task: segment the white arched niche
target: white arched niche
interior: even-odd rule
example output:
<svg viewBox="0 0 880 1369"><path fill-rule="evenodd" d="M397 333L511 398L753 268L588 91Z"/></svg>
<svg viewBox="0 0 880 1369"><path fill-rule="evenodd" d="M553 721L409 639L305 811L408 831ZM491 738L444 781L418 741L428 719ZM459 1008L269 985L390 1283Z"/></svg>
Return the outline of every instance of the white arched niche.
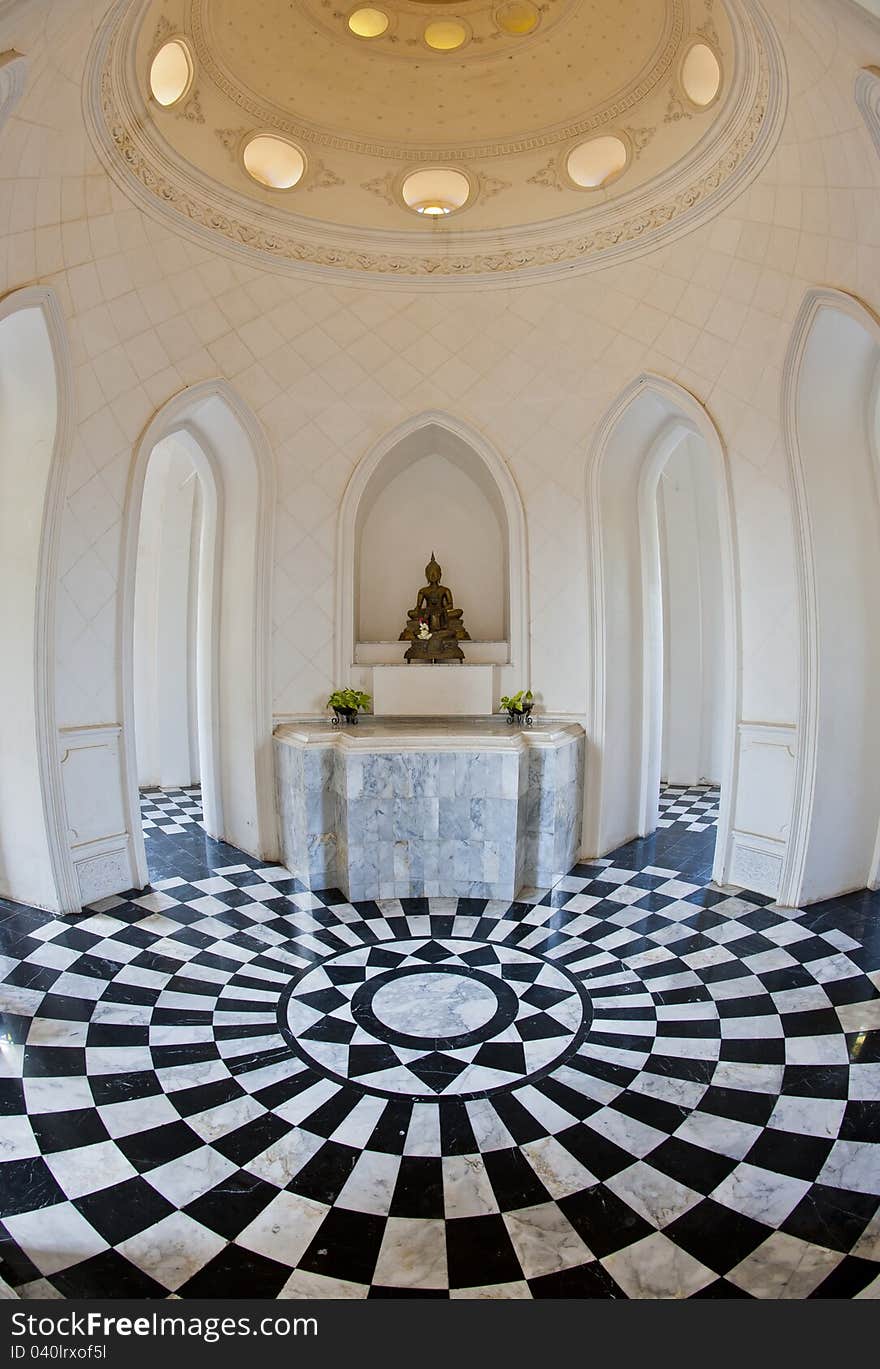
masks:
<svg viewBox="0 0 880 1369"><path fill-rule="evenodd" d="M718 662L712 678L718 696L713 705L712 741L703 736L692 764L701 769L700 757L717 757L703 764L719 765L722 799L712 877L723 883L727 867L738 698L739 639L736 604L736 557L726 456L717 429L703 406L685 390L664 378L644 374L627 388L600 424L588 469L588 536L590 579L591 652L588 669L590 699L583 849L595 857L656 829L662 764L664 700L663 597L658 489L671 460L703 461L711 473L719 587ZM695 717L695 727L703 735L708 729Z"/></svg>
<svg viewBox="0 0 880 1369"><path fill-rule="evenodd" d="M0 300L0 631L6 658L0 733L0 895L60 913L77 912L81 903L69 851L56 728L54 670L54 617L64 456L69 447L73 408L71 370L62 316L54 294L46 288L28 287Z"/></svg>
<svg viewBox="0 0 880 1369"><path fill-rule="evenodd" d="M880 883L880 639L877 610L880 581L880 505L878 501L877 422L880 322L859 301L836 290L820 289L808 291L796 321L783 373L783 425L792 486L798 556L801 641L801 682L791 836L779 900L793 907Z"/></svg>
<svg viewBox="0 0 880 1369"><path fill-rule="evenodd" d="M464 645L466 660L500 665L500 687L526 688L530 682L525 521L518 489L504 461L480 433L448 415L430 413L411 419L384 437L358 464L345 491L338 524L337 631L335 645L336 680L365 682L357 667L402 661L405 645L397 641L433 550L442 568L444 581L452 590L473 641Z"/></svg>
<svg viewBox="0 0 880 1369"><path fill-rule="evenodd" d="M198 569L197 636L200 770L205 806L205 825L209 834L263 859L277 858L269 657L269 616L274 480L271 453L257 421L227 382L219 380L202 383L177 395L154 417L137 445L129 480L124 521L120 635L122 654L121 685L127 815L140 883L149 881L139 811L134 672L135 598L142 509L148 468L155 452L170 440L178 452L185 451L198 475L202 499Z"/></svg>

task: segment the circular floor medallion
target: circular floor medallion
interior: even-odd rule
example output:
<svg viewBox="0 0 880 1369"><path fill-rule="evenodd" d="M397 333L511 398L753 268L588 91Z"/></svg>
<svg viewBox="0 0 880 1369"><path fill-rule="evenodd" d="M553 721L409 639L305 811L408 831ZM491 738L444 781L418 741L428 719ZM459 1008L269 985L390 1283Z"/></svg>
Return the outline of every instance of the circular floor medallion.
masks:
<svg viewBox="0 0 880 1369"><path fill-rule="evenodd" d="M355 1021L387 1041L416 1049L429 1041L434 1048L464 1046L483 1039L508 1025L517 1015L518 1001L514 992L503 981L481 982L482 977L466 976L455 970L440 966L426 973L414 967L407 971L392 971L363 985L352 998L352 1014Z"/></svg>
<svg viewBox="0 0 880 1369"><path fill-rule="evenodd" d="M383 1095L479 1097L547 1072L576 1050L592 1021L592 1008L582 986L564 970L527 951L457 938L426 938L388 942L346 951L303 973L283 999L279 1011L280 1030L306 1061L324 1073Z"/></svg>

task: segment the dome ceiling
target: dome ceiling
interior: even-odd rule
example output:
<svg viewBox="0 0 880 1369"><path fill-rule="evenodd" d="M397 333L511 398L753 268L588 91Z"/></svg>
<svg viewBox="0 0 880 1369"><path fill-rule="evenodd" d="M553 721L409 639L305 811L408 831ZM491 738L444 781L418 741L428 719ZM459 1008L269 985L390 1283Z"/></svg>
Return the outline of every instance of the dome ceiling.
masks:
<svg viewBox="0 0 880 1369"><path fill-rule="evenodd" d="M472 0L455 5L455 15L468 22L471 35L459 51L430 51L422 40L426 27L437 22L437 0L389 0L384 9L393 20L386 35L374 40L359 39L348 29L345 7L328 8L318 0L238 0L233 6L217 0L193 0L190 10L196 56L205 71L242 108L262 107L269 114L366 152L391 148L406 158L427 148L457 149L491 143L510 151L534 136L564 135L607 106L629 108L650 93L668 72L684 34L684 0L629 0L626 26L620 24L620 0L548 0L534 10L539 23L533 33L510 37L495 25L492 5Z"/></svg>
<svg viewBox="0 0 880 1369"><path fill-rule="evenodd" d="M580 0L369 0L369 6L326 0L118 0L93 46L86 118L110 173L149 209L177 218L183 227L305 269L411 278L460 278L588 266L600 253L642 246L722 204L734 186L758 171L776 138L784 105L783 66L753 0ZM455 171L463 191L447 201L421 191L433 170ZM151 86L166 48L180 77L177 100ZM259 149L261 169L274 148L295 175L249 174ZM418 172L419 199L409 192Z"/></svg>

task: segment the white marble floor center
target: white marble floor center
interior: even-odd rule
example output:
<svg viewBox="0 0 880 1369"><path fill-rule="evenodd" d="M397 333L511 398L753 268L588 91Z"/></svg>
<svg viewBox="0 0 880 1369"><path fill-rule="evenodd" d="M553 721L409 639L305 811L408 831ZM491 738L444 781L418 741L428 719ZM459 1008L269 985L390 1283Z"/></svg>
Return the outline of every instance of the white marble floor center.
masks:
<svg viewBox="0 0 880 1369"><path fill-rule="evenodd" d="M389 1028L410 1035L416 1032L425 1037L446 1037L470 1032L483 1025L493 1017L498 1007L497 997L489 987L464 976L428 972L393 981L379 989L372 999L373 1011L377 1018Z"/></svg>

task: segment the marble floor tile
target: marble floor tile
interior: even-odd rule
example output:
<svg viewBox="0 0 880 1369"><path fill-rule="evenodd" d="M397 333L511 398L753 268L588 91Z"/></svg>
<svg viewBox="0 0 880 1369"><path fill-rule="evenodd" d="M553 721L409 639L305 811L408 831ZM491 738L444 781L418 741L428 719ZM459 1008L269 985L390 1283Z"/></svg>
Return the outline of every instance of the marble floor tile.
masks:
<svg viewBox="0 0 880 1369"><path fill-rule="evenodd" d="M808 1297L842 1260L839 1252L804 1242L783 1232L774 1232L765 1243L727 1274L729 1280L755 1297L767 1299L779 1298L799 1299Z"/></svg>
<svg viewBox="0 0 880 1369"><path fill-rule="evenodd" d="M607 1257L603 1263L628 1298L677 1299L690 1297L711 1282L714 1276L710 1270L658 1231Z"/></svg>
<svg viewBox="0 0 880 1369"><path fill-rule="evenodd" d="M880 894L862 894L858 922L846 899L796 911L750 891L716 889L707 880L718 793L703 787L665 792L659 830L604 859L576 866L557 887L511 903L483 898L397 898L353 905L334 889L304 891L290 875L205 836L196 791L144 796L145 838L155 882L66 918L0 903L9 953L0 958L2 1128L0 1132L0 1275L23 1299L91 1296L353 1298L417 1295L476 1299L745 1297L773 1299L880 1296L880 1123L880 944L856 930L880 912Z"/></svg>
<svg viewBox="0 0 880 1369"><path fill-rule="evenodd" d="M548 1203L538 1206L518 1209L504 1215L505 1223L522 1270L528 1280L583 1265L591 1260L592 1253L555 1203Z"/></svg>

